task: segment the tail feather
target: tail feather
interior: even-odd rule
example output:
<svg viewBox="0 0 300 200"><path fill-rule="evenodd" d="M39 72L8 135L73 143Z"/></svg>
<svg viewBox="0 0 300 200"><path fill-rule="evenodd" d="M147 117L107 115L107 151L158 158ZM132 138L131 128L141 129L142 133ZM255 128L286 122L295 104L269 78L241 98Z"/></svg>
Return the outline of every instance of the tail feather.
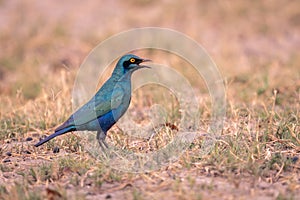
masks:
<svg viewBox="0 0 300 200"><path fill-rule="evenodd" d="M72 131L76 130L72 125L71 127L67 127L59 130L52 134L46 138L40 141L33 146L37 147L45 143L54 138L58 136L66 133Z"/></svg>

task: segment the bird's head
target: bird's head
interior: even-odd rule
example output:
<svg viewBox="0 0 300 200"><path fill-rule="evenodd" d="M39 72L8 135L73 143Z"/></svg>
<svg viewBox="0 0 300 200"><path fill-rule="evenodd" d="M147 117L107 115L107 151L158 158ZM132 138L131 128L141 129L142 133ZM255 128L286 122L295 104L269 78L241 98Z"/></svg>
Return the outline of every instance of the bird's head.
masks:
<svg viewBox="0 0 300 200"><path fill-rule="evenodd" d="M150 68L149 66L141 65L141 63L149 61L152 61L148 59L143 59L135 55L131 54L127 54L127 55L122 56L118 62L116 68L114 72L118 72L117 73L121 72L124 74L128 72L132 72L131 73L139 69L144 68Z"/></svg>

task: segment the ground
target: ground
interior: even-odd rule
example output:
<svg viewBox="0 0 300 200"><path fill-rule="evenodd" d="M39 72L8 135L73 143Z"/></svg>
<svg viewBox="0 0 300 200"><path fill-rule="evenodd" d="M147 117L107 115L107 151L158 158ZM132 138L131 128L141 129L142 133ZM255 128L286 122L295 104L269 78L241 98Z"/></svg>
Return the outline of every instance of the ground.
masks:
<svg viewBox="0 0 300 200"><path fill-rule="evenodd" d="M31 0L22 2L14 1L0 1L0 39L1 43L0 62L0 199L203 199L300 199L300 58L300 1L242 1L238 2L224 1L132 1L111 1L107 2L93 1L60 2ZM114 34L133 28L150 26L169 28L182 32L203 46L221 73L226 92L226 115L222 129L212 149L206 154L201 154L204 139L211 134L209 127L212 115L211 98L203 77L196 77L191 65L176 55L157 50L144 50L134 51L137 55L151 59L156 63L168 65L187 77L197 96L200 126L197 130L200 136L195 138L175 161L152 171L137 173L127 172L111 167L90 155L80 134L70 133L55 139L37 149L33 145L42 137L49 134L73 112L72 90L81 64L95 46ZM167 145L176 135L182 126L179 120L182 114L175 97L165 88L146 86L135 91L128 112L136 123L144 127L149 121L149 110L153 104L162 104L168 113L165 121L155 128L156 135L148 139L131 138L119 126L113 126L108 135L107 142L112 146L141 153L151 153ZM107 78L116 62L112 62L108 70L93 83L100 86ZM134 81L143 76L144 71L133 77Z"/></svg>

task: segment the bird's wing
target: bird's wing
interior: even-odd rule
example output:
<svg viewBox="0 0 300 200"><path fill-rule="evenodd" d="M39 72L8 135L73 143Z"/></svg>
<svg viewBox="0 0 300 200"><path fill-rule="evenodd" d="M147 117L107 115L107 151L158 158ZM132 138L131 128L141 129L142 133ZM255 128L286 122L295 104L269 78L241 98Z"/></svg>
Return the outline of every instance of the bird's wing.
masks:
<svg viewBox="0 0 300 200"><path fill-rule="evenodd" d="M111 95L107 95L103 98L102 96L97 95L95 98L95 104L93 104L94 108L94 111L90 112L88 110L87 115L92 115L89 117L85 116L91 120L86 120L89 121L90 121L94 119L93 116L96 112L96 117L97 118L109 112L114 109L118 108L122 103L125 93L123 89L120 87L116 86L113 91L114 92L110 92Z"/></svg>
<svg viewBox="0 0 300 200"><path fill-rule="evenodd" d="M109 112L113 109L115 109L121 105L124 95L124 90L120 87L115 87L113 91L114 92L108 92L112 95L101 95L102 91L97 94L88 102L80 108L64 123L59 127L55 130L59 130L63 128L76 125L77 126L85 124Z"/></svg>

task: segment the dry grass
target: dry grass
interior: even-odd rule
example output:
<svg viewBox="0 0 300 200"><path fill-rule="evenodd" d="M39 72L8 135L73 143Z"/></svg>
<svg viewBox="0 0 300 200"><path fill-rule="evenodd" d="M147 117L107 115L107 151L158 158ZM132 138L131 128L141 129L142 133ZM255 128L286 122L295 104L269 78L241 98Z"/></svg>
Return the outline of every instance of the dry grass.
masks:
<svg viewBox="0 0 300 200"><path fill-rule="evenodd" d="M299 1L289 2L279 1L270 5L266 2L240 2L234 4L230 2L176 2L140 1L101 3L91 1L83 5L62 4L58 6L51 2L41 3L36 2L22 3L0 1L1 28L0 81L0 199L120 199L166 199L170 198L183 199L298 199L300 192L300 83L299 50L300 38ZM39 148L34 148L33 144L41 137L52 132L53 128L65 120L72 113L71 94L77 70L86 55L98 42L113 34L131 27L142 27L145 26L163 26L173 28L183 32L194 38L205 47L218 66L224 77L227 99L227 115L221 136L211 152L204 156L200 156L202 137L196 138L177 161L156 171L138 174L128 173L107 167L104 163L100 163L86 152L81 137L74 134L67 134L52 141ZM135 152L151 152L166 146L176 135L180 116L175 99L165 90L160 88L153 92L151 87L144 87L133 94L132 103L128 111L137 123L147 123L149 119L146 114L153 103L160 103L166 106L168 113L168 121L155 129L157 133L149 140L130 137L115 126L108 134L108 142L122 149L129 149ZM197 91L201 116L200 122L202 130L207 130L211 111L209 94L202 80L192 78L191 83ZM141 55L153 59L158 63L169 64L187 76L194 72L183 70L189 65L175 56L159 53L140 51ZM59 153L53 153L54 147L59 147ZM120 14L122 18L114 16L115 12ZM99 82L105 80L105 75Z"/></svg>

